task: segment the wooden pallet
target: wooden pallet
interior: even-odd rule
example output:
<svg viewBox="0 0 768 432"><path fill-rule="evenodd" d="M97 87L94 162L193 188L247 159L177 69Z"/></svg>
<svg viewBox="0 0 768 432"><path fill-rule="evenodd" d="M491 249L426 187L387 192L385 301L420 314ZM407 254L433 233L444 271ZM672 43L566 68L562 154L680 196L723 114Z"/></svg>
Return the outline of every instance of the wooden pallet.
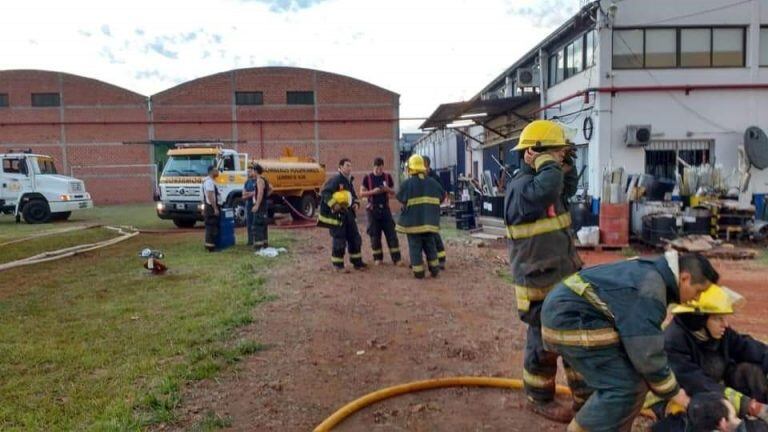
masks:
<svg viewBox="0 0 768 432"><path fill-rule="evenodd" d="M576 244L576 248L580 250L590 250L598 252L607 251L614 251L623 249L629 247L629 244L620 245L602 244L592 245L588 245Z"/></svg>

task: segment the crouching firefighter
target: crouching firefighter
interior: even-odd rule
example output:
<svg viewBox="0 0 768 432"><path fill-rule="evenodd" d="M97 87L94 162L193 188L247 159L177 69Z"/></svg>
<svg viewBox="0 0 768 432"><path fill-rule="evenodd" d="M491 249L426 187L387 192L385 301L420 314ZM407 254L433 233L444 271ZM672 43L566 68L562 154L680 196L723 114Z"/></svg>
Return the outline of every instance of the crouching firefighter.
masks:
<svg viewBox="0 0 768 432"><path fill-rule="evenodd" d="M734 307L744 301L743 297L728 288L712 284L697 301L675 306L671 311L675 318L665 330L665 347L671 367L682 387L691 397L708 392L715 392L725 398L734 406L737 416L743 419L755 417L764 424L756 424L752 419L745 422L746 430L765 430L768 426L768 379L768 346L731 328L727 319L734 313ZM658 404L654 407L658 417L671 409L667 404ZM662 410L659 406L667 408Z"/></svg>
<svg viewBox="0 0 768 432"><path fill-rule="evenodd" d="M568 431L612 431L629 432L649 390L662 400L672 400L684 409L688 406L689 398L678 382L668 363L661 326L666 317L668 304L694 300L713 283L718 281L719 275L706 258L696 254L679 255L673 250L660 257L645 259L634 259L588 268L568 277L549 294L542 305L541 319L544 344L548 350L558 352L583 381L582 393L589 396L568 427Z"/></svg>
<svg viewBox="0 0 768 432"><path fill-rule="evenodd" d="M507 225L511 272L516 296L519 318L528 325L524 358L523 382L530 410L551 420L568 423L573 416L573 410L555 402L555 378L557 370L557 354L546 351L542 343L540 317L542 303L552 288L565 277L579 270L583 266L575 248L570 228L571 219L566 205L568 198L576 192L576 177L569 156L571 149L566 142L562 128L552 121L538 120L529 124L522 132L518 145L512 150L524 152L524 164L508 185L505 200L505 221ZM567 376L578 408L579 396L577 380L566 365Z"/></svg>
<svg viewBox="0 0 768 432"><path fill-rule="evenodd" d="M332 254L331 259L334 269L338 271L344 271L344 264L345 248L349 253L350 261L355 269L361 270L367 267L362 258L361 252L362 240L357 226L355 210L359 208L359 201L353 187L352 167L350 159L344 158L339 161L339 173L327 181L321 193L321 201L318 225L329 229L332 240Z"/></svg>
<svg viewBox="0 0 768 432"><path fill-rule="evenodd" d="M426 176L426 170L423 159L420 155L413 155L408 159L407 167L409 178L403 182L399 191L396 196L397 200L404 205L396 227L397 231L407 234L411 267L415 277L420 279L425 277L425 269L422 255L426 255L428 270L433 277L437 277L439 273L439 264L434 234L439 233L440 203L443 194L441 186L434 180Z"/></svg>

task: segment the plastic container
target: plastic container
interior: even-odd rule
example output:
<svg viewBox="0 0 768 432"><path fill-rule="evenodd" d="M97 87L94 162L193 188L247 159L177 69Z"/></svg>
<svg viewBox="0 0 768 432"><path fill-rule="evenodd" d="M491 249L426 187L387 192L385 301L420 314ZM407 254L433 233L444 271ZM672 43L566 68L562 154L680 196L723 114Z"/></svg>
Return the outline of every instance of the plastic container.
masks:
<svg viewBox="0 0 768 432"><path fill-rule="evenodd" d="M578 230L577 235L580 245L599 245L600 235L599 227L595 226L585 226Z"/></svg>
<svg viewBox="0 0 768 432"><path fill-rule="evenodd" d="M760 220L768 220L768 209L766 209L766 194L754 194L753 197L756 210L755 217Z"/></svg>
<svg viewBox="0 0 768 432"><path fill-rule="evenodd" d="M235 229L234 210L231 208L222 208L220 213L219 224L219 232L215 244L217 250L225 249L235 245Z"/></svg>
<svg viewBox="0 0 768 432"><path fill-rule="evenodd" d="M600 236L602 244L610 246L625 246L629 244L629 208L628 204L601 204L600 209L599 222Z"/></svg>
<svg viewBox="0 0 768 432"><path fill-rule="evenodd" d="M471 215L465 215L456 218L456 228L460 230L468 230L476 228L475 216Z"/></svg>

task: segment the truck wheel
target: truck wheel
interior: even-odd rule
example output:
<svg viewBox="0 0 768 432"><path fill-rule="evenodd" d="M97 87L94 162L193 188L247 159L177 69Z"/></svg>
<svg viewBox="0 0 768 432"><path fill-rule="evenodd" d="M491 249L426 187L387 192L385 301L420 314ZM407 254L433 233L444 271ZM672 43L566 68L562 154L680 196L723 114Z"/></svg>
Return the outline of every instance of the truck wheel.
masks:
<svg viewBox="0 0 768 432"><path fill-rule="evenodd" d="M32 224L46 223L50 221L51 217L50 207L46 201L39 199L33 199L23 206L22 212L25 222Z"/></svg>
<svg viewBox="0 0 768 432"><path fill-rule="evenodd" d="M191 228L195 226L196 222L196 220L192 219L174 219L173 221L175 225L179 228Z"/></svg>
<svg viewBox="0 0 768 432"><path fill-rule="evenodd" d="M51 214L51 220L56 221L64 221L68 220L71 215L72 211L68 211L66 212L56 212Z"/></svg>
<svg viewBox="0 0 768 432"><path fill-rule="evenodd" d="M300 206L297 210L298 210L306 217L310 218L314 217L316 210L317 203L315 197L311 194L304 194L301 199Z"/></svg>

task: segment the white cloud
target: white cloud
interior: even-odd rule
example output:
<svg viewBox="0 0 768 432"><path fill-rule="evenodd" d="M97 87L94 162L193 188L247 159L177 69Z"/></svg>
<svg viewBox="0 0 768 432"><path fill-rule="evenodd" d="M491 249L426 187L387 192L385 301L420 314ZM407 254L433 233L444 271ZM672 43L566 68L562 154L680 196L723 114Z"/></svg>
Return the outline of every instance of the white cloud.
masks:
<svg viewBox="0 0 768 432"><path fill-rule="evenodd" d="M400 93L402 117L426 117L441 103L468 99L540 40L560 22L549 22L540 11L557 7L553 14L562 14L563 8L579 4L577 0L554 4L552 0L418 0L390 0L386 2L367 0L135 0L129 2L96 2L92 0L18 0L13 7L5 6L0 18L0 69L31 68L63 71L100 79L145 94L153 94L183 81L239 67L281 65L314 68L355 77ZM421 121L403 121L401 131L412 131Z"/></svg>

